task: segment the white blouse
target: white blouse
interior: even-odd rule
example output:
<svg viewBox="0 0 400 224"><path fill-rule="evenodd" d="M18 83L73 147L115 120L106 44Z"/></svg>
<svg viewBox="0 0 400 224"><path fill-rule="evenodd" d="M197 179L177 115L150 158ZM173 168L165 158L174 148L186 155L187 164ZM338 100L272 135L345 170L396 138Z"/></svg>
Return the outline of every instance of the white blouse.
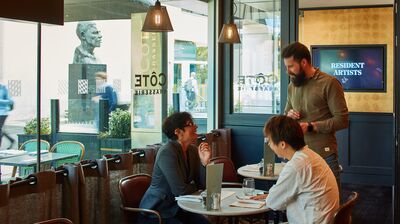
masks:
<svg viewBox="0 0 400 224"><path fill-rule="evenodd" d="M316 223L331 223L335 212L339 207L339 193L337 183L334 175L324 159L306 146L302 150L296 151L291 160L287 162L279 176L276 184L272 186L266 199L266 205L273 210L287 210L288 223L299 223L303 224Z"/></svg>

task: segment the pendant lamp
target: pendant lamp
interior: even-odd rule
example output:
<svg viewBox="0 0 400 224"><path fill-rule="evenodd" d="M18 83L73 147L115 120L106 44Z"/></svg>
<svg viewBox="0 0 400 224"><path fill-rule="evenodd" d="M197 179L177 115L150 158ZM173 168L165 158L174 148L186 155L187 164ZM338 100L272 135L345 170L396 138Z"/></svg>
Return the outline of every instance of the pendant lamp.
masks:
<svg viewBox="0 0 400 224"><path fill-rule="evenodd" d="M146 16L142 29L143 32L169 32L173 31L173 30L169 16L165 6L161 6L159 0L157 0L154 6L150 6L146 15Z"/></svg>
<svg viewBox="0 0 400 224"><path fill-rule="evenodd" d="M240 39L237 27L232 21L231 23L225 24L223 25L219 38L219 43L230 43L228 44L240 43Z"/></svg>
<svg viewBox="0 0 400 224"><path fill-rule="evenodd" d="M229 44L240 43L240 39L237 27L235 23L233 21L232 16L229 20L229 23L224 23L219 37L218 43L227 43ZM236 13L237 7L235 3L233 3L234 8L234 12L233 15L237 14Z"/></svg>

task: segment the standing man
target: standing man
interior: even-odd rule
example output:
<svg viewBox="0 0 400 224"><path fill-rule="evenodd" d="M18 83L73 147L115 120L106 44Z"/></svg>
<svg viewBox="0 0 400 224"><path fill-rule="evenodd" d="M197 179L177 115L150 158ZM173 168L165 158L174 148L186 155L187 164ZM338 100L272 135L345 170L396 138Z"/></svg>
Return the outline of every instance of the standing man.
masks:
<svg viewBox="0 0 400 224"><path fill-rule="evenodd" d="M8 116L8 112L13 109L14 102L9 95L7 87L3 84L0 83L0 147L2 144L2 137L5 136L8 140L9 138L10 143L9 147L6 149L10 149L12 146L15 140L13 138L3 131L3 127L6 119Z"/></svg>
<svg viewBox="0 0 400 224"><path fill-rule="evenodd" d="M282 54L288 75L290 76L290 82L288 89L287 103L285 109L285 114L290 117L298 121L303 131L306 144L323 158L324 158L334 174L340 189L340 170L338 160L338 149L335 132L348 127L349 119L348 110L344 96L344 92L340 83L336 78L321 71L311 65L311 57L310 52L306 46L296 41L283 49Z"/></svg>

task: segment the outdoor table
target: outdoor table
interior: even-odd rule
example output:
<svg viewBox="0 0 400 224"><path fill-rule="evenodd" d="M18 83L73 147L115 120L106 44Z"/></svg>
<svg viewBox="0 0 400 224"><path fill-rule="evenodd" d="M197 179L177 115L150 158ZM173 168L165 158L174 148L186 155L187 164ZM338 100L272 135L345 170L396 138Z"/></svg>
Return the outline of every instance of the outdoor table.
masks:
<svg viewBox="0 0 400 224"><path fill-rule="evenodd" d="M36 165L35 167L37 160L37 155L34 153L23 153L25 154L9 157L0 157L0 165L17 166L19 167L32 166L34 167L34 172L36 172ZM41 163L47 163L55 161L74 157L79 155L73 154L68 154L52 152L47 152L49 153L42 153L41 156L41 160L40 158Z"/></svg>

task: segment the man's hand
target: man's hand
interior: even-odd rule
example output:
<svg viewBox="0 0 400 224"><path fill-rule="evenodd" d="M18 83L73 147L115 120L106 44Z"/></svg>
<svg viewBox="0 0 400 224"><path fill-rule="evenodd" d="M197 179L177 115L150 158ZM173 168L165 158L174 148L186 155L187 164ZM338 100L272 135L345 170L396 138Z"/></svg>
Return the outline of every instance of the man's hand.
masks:
<svg viewBox="0 0 400 224"><path fill-rule="evenodd" d="M198 152L200 160L203 166L205 166L210 162L211 154L211 150L208 143L206 142L202 142L198 147Z"/></svg>
<svg viewBox="0 0 400 224"><path fill-rule="evenodd" d="M292 118L293 119L297 120L300 119L301 116L299 112L292 109L290 109L287 114L287 116Z"/></svg>
<svg viewBox="0 0 400 224"><path fill-rule="evenodd" d="M268 194L261 194L263 195L258 195L250 197L250 199L255 200L262 200L267 198Z"/></svg>

